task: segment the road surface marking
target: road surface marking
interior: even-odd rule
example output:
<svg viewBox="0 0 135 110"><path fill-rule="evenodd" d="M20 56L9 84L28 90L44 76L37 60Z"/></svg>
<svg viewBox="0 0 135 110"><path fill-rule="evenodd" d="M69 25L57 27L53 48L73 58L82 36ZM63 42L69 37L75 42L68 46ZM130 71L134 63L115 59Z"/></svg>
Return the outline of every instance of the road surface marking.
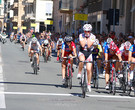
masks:
<svg viewBox="0 0 135 110"><path fill-rule="evenodd" d="M30 95L43 96L68 96L66 97L75 96L82 96L79 94L74 94L76 95L71 94L67 94L53 93L37 93L23 92L5 92L2 94L11 95ZM88 94L85 96L90 97L100 98L98 97L103 98L114 98L127 99L135 99L135 97L123 96L116 96L102 95L90 95Z"/></svg>
<svg viewBox="0 0 135 110"><path fill-rule="evenodd" d="M0 108L6 108L5 99L4 88L4 84L0 84ZM2 65L0 65L0 82L1 82L5 81L3 79L3 72ZM0 48L0 64L2 62L1 53L1 45Z"/></svg>

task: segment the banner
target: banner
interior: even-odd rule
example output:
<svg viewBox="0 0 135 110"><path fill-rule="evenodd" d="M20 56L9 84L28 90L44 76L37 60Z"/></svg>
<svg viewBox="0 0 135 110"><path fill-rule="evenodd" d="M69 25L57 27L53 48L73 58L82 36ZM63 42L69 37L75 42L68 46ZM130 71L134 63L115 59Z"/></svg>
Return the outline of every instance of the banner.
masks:
<svg viewBox="0 0 135 110"><path fill-rule="evenodd" d="M36 27L38 25L35 23L31 23L31 27Z"/></svg>
<svg viewBox="0 0 135 110"><path fill-rule="evenodd" d="M74 16L74 20L77 20L88 21L88 14L77 14L77 12Z"/></svg>

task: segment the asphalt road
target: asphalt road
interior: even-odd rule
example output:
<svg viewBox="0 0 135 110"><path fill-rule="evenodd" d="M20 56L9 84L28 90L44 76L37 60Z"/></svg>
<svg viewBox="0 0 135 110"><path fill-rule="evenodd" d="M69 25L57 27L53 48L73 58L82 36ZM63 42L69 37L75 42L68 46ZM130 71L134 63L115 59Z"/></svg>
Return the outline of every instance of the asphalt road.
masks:
<svg viewBox="0 0 135 110"><path fill-rule="evenodd" d="M113 110L135 110L135 97L123 96L121 95L123 95L122 91L118 90L115 96L114 96L104 89L105 87L105 80L103 79L99 79L100 81L99 89L98 90L93 88L91 93L87 93L87 97L85 99L81 97L81 89L79 84L79 80L76 79L77 74L77 70L78 69L74 68L75 70L73 78L73 87L71 90L62 86L61 65L61 64L56 61L55 53L50 62L46 63L43 62L43 58L41 56L40 59L40 71L38 75L34 75L29 60L27 49L24 50L26 51L22 51L19 44L15 44L8 41L5 45L0 42L0 110L77 110L91 110L89 109L98 110L106 110L104 109Z"/></svg>

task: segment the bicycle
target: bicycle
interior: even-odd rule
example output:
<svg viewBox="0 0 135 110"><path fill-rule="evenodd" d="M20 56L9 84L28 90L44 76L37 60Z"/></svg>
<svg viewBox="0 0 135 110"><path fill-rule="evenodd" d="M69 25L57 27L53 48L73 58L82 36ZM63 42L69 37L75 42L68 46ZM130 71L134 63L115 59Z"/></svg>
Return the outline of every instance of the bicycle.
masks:
<svg viewBox="0 0 135 110"><path fill-rule="evenodd" d="M116 62L121 62L118 60L109 60L104 62L110 62L111 64L110 63L111 67L112 67L110 73L111 71L111 74L109 80L109 88L110 94L111 92L114 96L116 93L116 75L117 77L115 67Z"/></svg>
<svg viewBox="0 0 135 110"><path fill-rule="evenodd" d="M66 59L66 68L65 73L66 71L65 78L65 86L70 88L71 90L72 88L72 82L73 72L72 71L70 58L77 58L72 56L73 57L69 56L66 56L68 57L62 57Z"/></svg>
<svg viewBox="0 0 135 110"><path fill-rule="evenodd" d="M32 65L31 65L33 69L35 75L36 74L37 76L38 69L37 60L36 53L40 53L36 51L34 51L34 54L32 58Z"/></svg>
<svg viewBox="0 0 135 110"><path fill-rule="evenodd" d="M128 94L129 96L130 92L129 90L130 90L128 82L128 75L130 71L128 63L128 61L122 61L123 65L122 70L123 76L121 80L120 79L121 86L121 90L122 88L123 92Z"/></svg>
<svg viewBox="0 0 135 110"><path fill-rule="evenodd" d="M103 60L99 58L94 58L93 63L93 82L94 88L98 89L99 85L99 76L98 78L99 74L97 62L97 60Z"/></svg>
<svg viewBox="0 0 135 110"><path fill-rule="evenodd" d="M85 98L86 97L87 87L87 76L86 72L87 74L86 64L89 63L93 63L93 61L88 61L84 60L86 61L80 61L78 62L83 62L84 64L83 63L84 73L81 78L81 82L79 83L81 83L82 93L82 97Z"/></svg>
<svg viewBox="0 0 135 110"><path fill-rule="evenodd" d="M129 90L128 95L130 95L132 91L134 92L134 97L135 95L135 67L133 70L133 79L130 79ZM135 62L130 62L131 64L135 64ZM132 90L132 89L133 89L133 90Z"/></svg>

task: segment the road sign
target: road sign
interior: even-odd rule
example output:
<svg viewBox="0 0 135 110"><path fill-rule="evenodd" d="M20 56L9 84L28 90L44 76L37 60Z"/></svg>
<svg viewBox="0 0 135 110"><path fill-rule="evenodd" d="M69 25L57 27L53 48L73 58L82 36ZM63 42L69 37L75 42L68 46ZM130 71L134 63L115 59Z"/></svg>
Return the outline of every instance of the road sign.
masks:
<svg viewBox="0 0 135 110"><path fill-rule="evenodd" d="M76 13L74 16L74 20L77 20L88 21L88 14L80 14Z"/></svg>
<svg viewBox="0 0 135 110"><path fill-rule="evenodd" d="M53 21L51 20L45 20L45 24L48 25L53 25Z"/></svg>
<svg viewBox="0 0 135 110"><path fill-rule="evenodd" d="M17 27L15 26L12 28L17 30Z"/></svg>

